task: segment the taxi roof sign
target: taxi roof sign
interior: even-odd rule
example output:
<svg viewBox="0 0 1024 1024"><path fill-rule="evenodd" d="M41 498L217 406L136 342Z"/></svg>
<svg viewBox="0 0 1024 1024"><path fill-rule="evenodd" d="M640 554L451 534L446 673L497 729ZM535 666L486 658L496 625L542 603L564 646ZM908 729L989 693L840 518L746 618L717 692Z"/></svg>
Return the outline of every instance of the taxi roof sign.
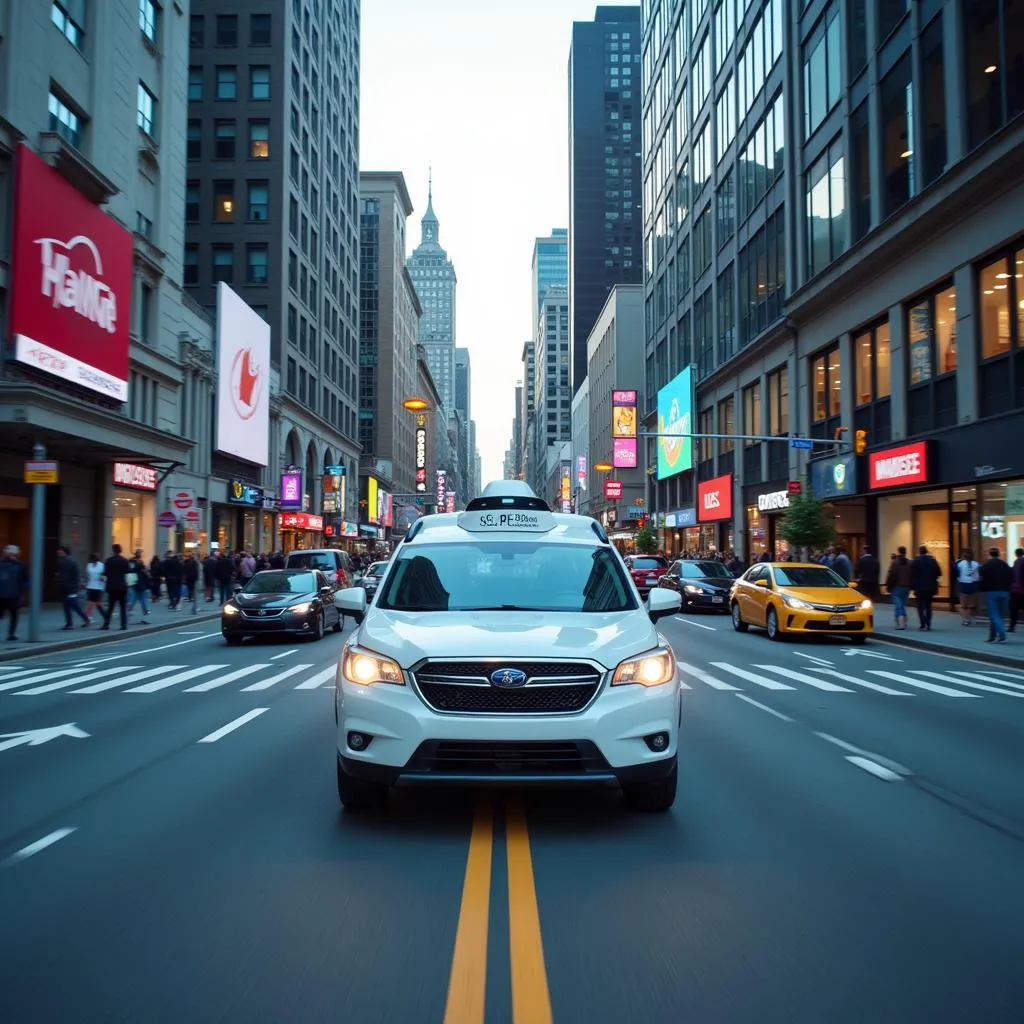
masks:
<svg viewBox="0 0 1024 1024"><path fill-rule="evenodd" d="M526 533L539 534L551 532L556 524L553 514L547 510L510 508L476 511L471 510L459 514L457 522L459 527L467 532L478 533L510 533L521 534Z"/></svg>

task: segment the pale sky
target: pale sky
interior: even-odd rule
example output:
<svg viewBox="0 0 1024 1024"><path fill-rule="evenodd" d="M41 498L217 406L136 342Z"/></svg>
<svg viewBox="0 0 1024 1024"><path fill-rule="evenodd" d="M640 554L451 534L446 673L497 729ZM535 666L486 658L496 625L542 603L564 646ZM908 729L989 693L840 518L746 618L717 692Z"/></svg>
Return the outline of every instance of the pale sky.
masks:
<svg viewBox="0 0 1024 1024"><path fill-rule="evenodd" d="M567 70L573 20L593 20L597 0L362 0L360 166L362 171L403 171L415 209L409 223L410 249L420 242L420 220L426 207L428 167L433 166L434 208L440 222L440 240L454 263L458 279L456 343L471 350L471 415L476 420L484 483L502 476L502 459L511 439L515 382L522 377L521 350L532 333L530 265L534 238L568 225L568 155Z"/></svg>

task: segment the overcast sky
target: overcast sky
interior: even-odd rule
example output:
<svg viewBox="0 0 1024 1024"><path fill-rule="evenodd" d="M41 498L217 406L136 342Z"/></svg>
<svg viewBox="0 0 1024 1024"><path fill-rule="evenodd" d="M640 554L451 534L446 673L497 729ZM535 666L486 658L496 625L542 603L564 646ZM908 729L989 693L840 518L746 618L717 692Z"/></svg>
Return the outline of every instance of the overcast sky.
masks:
<svg viewBox="0 0 1024 1024"><path fill-rule="evenodd" d="M420 221L426 205L428 166L433 165L434 207L440 223L440 240L454 263L458 277L456 343L470 349L472 366L471 414L476 421L484 482L501 477L503 455L511 439L515 382L522 377L521 346L532 335L530 262L534 237L568 225L567 150L567 71L572 22L594 19L595 0L523 0L502 4L478 0L362 0L360 166L363 171L403 171L415 209L410 221L409 248L420 242Z"/></svg>

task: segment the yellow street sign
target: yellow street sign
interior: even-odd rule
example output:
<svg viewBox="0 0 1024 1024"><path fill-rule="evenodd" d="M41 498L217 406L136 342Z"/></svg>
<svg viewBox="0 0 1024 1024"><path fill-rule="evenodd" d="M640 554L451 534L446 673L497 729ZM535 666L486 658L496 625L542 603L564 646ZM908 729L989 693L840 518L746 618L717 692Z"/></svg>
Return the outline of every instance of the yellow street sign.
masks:
<svg viewBox="0 0 1024 1024"><path fill-rule="evenodd" d="M57 484L59 480L59 463L54 461L26 461L24 469L24 483L29 484Z"/></svg>

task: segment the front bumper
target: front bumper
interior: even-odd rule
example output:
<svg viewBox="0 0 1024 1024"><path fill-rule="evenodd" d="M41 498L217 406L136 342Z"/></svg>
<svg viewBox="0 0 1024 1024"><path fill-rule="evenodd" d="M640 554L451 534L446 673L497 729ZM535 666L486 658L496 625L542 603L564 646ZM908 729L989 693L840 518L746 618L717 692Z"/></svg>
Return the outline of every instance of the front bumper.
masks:
<svg viewBox="0 0 1024 1024"><path fill-rule="evenodd" d="M848 612L841 615L845 623L833 623L833 615L819 611L802 611L785 607L780 618L781 625L786 633L794 633L824 635L870 635L873 631L873 610Z"/></svg>
<svg viewBox="0 0 1024 1024"><path fill-rule="evenodd" d="M693 594L682 592L681 596L684 609L696 609L728 613L730 609L728 592L716 594L707 593Z"/></svg>
<svg viewBox="0 0 1024 1024"><path fill-rule="evenodd" d="M247 617L241 613L234 615L222 615L221 620L222 635L235 637L265 635L312 635L315 629L317 611L310 611L300 614L285 612L278 616L256 617Z"/></svg>
<svg viewBox="0 0 1024 1024"><path fill-rule="evenodd" d="M636 685L612 687L604 679L599 694L584 712L564 715L482 714L439 714L426 706L412 685L377 684L366 688L340 679L336 689L337 747L343 770L356 777L377 779L392 784L410 782L490 782L533 783L630 782L661 777L669 771L676 755L681 706L679 679L651 689ZM643 738L663 732L669 736L668 746L654 753ZM351 731L373 737L368 746L356 752L347 742Z"/></svg>

